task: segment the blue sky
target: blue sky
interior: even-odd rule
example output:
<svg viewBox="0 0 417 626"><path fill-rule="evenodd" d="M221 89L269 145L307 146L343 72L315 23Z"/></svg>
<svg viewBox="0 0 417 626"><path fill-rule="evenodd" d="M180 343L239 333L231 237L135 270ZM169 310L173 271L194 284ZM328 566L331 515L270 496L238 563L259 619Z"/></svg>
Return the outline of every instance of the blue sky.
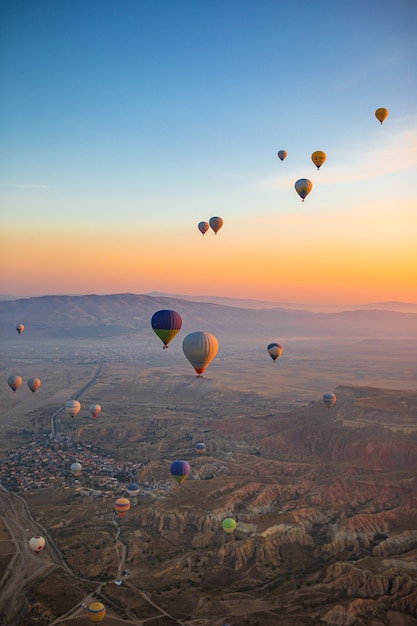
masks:
<svg viewBox="0 0 417 626"><path fill-rule="evenodd" d="M18 226L41 232L112 232L122 238L127 229L180 232L215 214L222 215L237 232L241 224L268 223L317 210L324 221L351 207L361 214L360 202L399 199L409 217L414 194L417 104L417 5L414 0L331 2L238 1L44 0L4 0L1 6L1 151L0 194L9 241ZM311 177L315 190L303 206L292 188L295 179ZM317 174L309 158L316 149L326 150L329 160ZM374 117L374 110L383 105L391 114L381 128ZM288 150L288 159L281 164L275 155L280 148ZM323 187L319 205L313 205L317 181ZM18 292L28 288L22 279ZM8 257L4 263L12 265L16 260Z"/></svg>

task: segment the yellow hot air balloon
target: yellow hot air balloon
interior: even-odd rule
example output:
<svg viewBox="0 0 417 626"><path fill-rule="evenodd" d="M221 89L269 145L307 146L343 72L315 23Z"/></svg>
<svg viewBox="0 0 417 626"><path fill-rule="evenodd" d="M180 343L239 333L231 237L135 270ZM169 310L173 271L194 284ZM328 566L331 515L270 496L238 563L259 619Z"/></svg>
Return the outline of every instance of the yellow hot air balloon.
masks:
<svg viewBox="0 0 417 626"><path fill-rule="evenodd" d="M218 341L216 337L210 333L206 332L197 331L187 335L184 339L182 345L184 354L194 368L197 374L197 377L201 377L207 367L215 357L218 351Z"/></svg>
<svg viewBox="0 0 417 626"><path fill-rule="evenodd" d="M312 153L311 158L313 162L316 166L318 170L319 170L326 160L326 153L323 151L316 151Z"/></svg>
<svg viewBox="0 0 417 626"><path fill-rule="evenodd" d="M375 115L379 122L382 124L387 117L388 117L389 113L388 109L384 108L379 108L375 111Z"/></svg>
<svg viewBox="0 0 417 626"><path fill-rule="evenodd" d="M91 622L99 622L103 620L106 614L106 609L104 605L100 602L92 602L88 607L87 611L88 617Z"/></svg>
<svg viewBox="0 0 417 626"><path fill-rule="evenodd" d="M303 202L312 189L313 186L311 181L308 179L298 179L295 184L295 188L297 192L302 199Z"/></svg>

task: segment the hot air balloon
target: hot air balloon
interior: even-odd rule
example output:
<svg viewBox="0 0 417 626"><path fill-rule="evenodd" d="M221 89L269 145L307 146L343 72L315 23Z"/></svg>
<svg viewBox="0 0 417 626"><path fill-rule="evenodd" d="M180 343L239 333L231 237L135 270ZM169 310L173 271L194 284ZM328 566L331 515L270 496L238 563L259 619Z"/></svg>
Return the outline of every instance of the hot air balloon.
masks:
<svg viewBox="0 0 417 626"><path fill-rule="evenodd" d="M76 416L79 412L81 408L81 403L76 400L69 400L65 405L65 410L72 418Z"/></svg>
<svg viewBox="0 0 417 626"><path fill-rule="evenodd" d="M211 217L209 221L209 224L216 235L219 230L220 230L223 224L223 219L220 217Z"/></svg>
<svg viewBox="0 0 417 626"><path fill-rule="evenodd" d="M114 504L114 508L115 510L121 518L125 517L125 516L129 510L131 505L129 500L126 498L122 497L118 499L117 499L115 503Z"/></svg>
<svg viewBox="0 0 417 626"><path fill-rule="evenodd" d="M198 442L197 444L196 442L195 448L198 454L204 454L206 451L206 445L202 442Z"/></svg>
<svg viewBox="0 0 417 626"><path fill-rule="evenodd" d="M92 404L89 406L89 410L94 419L98 418L97 417L101 412L101 406L98 404Z"/></svg>
<svg viewBox="0 0 417 626"><path fill-rule="evenodd" d="M82 467L80 463L79 462L75 462L71 464L70 469L73 475L77 477L78 476L80 475Z"/></svg>
<svg viewBox="0 0 417 626"><path fill-rule="evenodd" d="M326 160L326 153L322 151L316 151L312 153L311 158L313 162L316 166L318 170L319 170Z"/></svg>
<svg viewBox="0 0 417 626"><path fill-rule="evenodd" d="M208 222L202 221L203 222L199 222L198 227L199 230L202 234L203 235L209 230L209 226L210 227Z"/></svg>
<svg viewBox="0 0 417 626"><path fill-rule="evenodd" d="M382 124L387 117L388 117L389 113L388 109L384 108L379 108L375 111L375 115L379 122Z"/></svg>
<svg viewBox="0 0 417 626"><path fill-rule="evenodd" d="M281 161L285 161L284 160L287 156L287 152L284 150L279 150L278 152L278 156Z"/></svg>
<svg viewBox="0 0 417 626"><path fill-rule="evenodd" d="M41 382L39 378L34 377L29 379L28 378L27 385L32 392L33 393L34 393L40 388L41 384Z"/></svg>
<svg viewBox="0 0 417 626"><path fill-rule="evenodd" d="M274 362L279 358L283 351L283 349L281 345L277 343L272 343L267 346L267 351L268 353L271 357Z"/></svg>
<svg viewBox="0 0 417 626"><path fill-rule="evenodd" d="M310 192L313 186L311 181L307 179L298 179L295 184L295 188L300 197L301 197L303 202L304 202L304 200Z"/></svg>
<svg viewBox="0 0 417 626"><path fill-rule="evenodd" d="M24 326L22 323L18 323L15 328L19 335L23 332L25 327Z"/></svg>
<svg viewBox="0 0 417 626"><path fill-rule="evenodd" d="M140 489L138 484L134 482L127 484L127 491L129 496L133 497L137 496L140 490Z"/></svg>
<svg viewBox="0 0 417 626"><path fill-rule="evenodd" d="M100 602L97 601L92 603L88 606L87 613L88 617L91 622L99 622L103 620L106 614L106 609L104 605Z"/></svg>
<svg viewBox="0 0 417 626"><path fill-rule="evenodd" d="M233 533L236 528L236 521L232 518L225 518L222 523L222 527L224 531L228 534L229 534Z"/></svg>
<svg viewBox="0 0 417 626"><path fill-rule="evenodd" d="M184 460L175 460L170 467L170 472L175 481L180 484L187 478L190 473L190 466L188 462Z"/></svg>
<svg viewBox="0 0 417 626"><path fill-rule="evenodd" d="M218 341L216 337L210 333L206 332L197 331L187 335L184 339L182 345L184 354L194 368L197 374L197 377L202 377L202 374L217 354L218 350Z"/></svg>
<svg viewBox="0 0 417 626"><path fill-rule="evenodd" d="M181 329L182 321L180 314L172 310L160 310L153 314L151 320L151 324L154 331L164 344L163 349L167 349L168 345Z"/></svg>
<svg viewBox="0 0 417 626"><path fill-rule="evenodd" d="M21 388L22 382L23 382L21 377L17 375L13 375L8 378L7 382L9 386L13 391L15 393L17 389Z"/></svg>
<svg viewBox="0 0 417 626"><path fill-rule="evenodd" d="M329 410L335 404L336 400L336 395L330 392L328 392L323 395L323 401L328 408Z"/></svg>
<svg viewBox="0 0 417 626"><path fill-rule="evenodd" d="M29 544L30 549L36 554L40 554L38 553L44 548L45 544L45 539L41 536L35 536L30 539Z"/></svg>

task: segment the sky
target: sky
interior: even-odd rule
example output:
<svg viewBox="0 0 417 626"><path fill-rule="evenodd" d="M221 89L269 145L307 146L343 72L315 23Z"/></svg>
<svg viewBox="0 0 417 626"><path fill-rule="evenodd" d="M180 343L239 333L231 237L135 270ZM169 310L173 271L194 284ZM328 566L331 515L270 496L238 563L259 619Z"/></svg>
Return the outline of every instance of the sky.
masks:
<svg viewBox="0 0 417 626"><path fill-rule="evenodd" d="M413 0L353 0L349 2L298 0L121 0L3 0L0 6L0 268L0 293L22 297L47 294L130 293L160 292L193 295L212 295L286 302L332 303L417 302L417 37L417 3ZM220 215L225 223L216 236L211 230L202 236L196 225ZM310 179L314 187L304 203L296 193L293 183L302 177ZM325 150L328 159L318 172L310 159L314 150ZM390 112L381 126L373 113L382 106ZM276 157L280 148L289 154L284 162Z"/></svg>

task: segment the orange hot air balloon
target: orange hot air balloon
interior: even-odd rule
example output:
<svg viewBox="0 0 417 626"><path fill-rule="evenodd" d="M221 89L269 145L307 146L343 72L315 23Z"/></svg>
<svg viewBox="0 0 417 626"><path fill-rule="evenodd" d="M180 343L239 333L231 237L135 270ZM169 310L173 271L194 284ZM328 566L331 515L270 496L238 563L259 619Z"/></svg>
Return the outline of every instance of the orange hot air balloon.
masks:
<svg viewBox="0 0 417 626"><path fill-rule="evenodd" d="M279 150L278 152L278 156L281 161L284 161L287 156L287 152L284 150Z"/></svg>
<svg viewBox="0 0 417 626"><path fill-rule="evenodd" d="M41 382L39 378L34 377L29 379L28 378L27 385L32 392L33 393L35 393L40 387L41 386Z"/></svg>
<svg viewBox="0 0 417 626"><path fill-rule="evenodd" d="M319 170L326 160L327 157L325 152L321 151L316 151L312 153L311 158L313 162L316 166L318 170Z"/></svg>
<svg viewBox="0 0 417 626"><path fill-rule="evenodd" d="M223 219L220 217L211 217L209 221L209 224L215 234L222 228L223 224Z"/></svg>
<svg viewBox="0 0 417 626"><path fill-rule="evenodd" d="M16 331L17 331L19 335L23 332L25 327L24 326L22 323L18 323L16 326Z"/></svg>
<svg viewBox="0 0 417 626"><path fill-rule="evenodd" d="M115 510L121 518L125 517L130 508L131 505L129 499L122 497L118 499L117 499L115 503L114 504L114 508Z"/></svg>
<svg viewBox="0 0 417 626"><path fill-rule="evenodd" d="M22 382L23 382L21 377L16 375L13 375L8 378L7 382L9 386L13 391L15 393L17 389L21 388Z"/></svg>
<svg viewBox="0 0 417 626"><path fill-rule="evenodd" d="M387 117L388 117L389 113L388 109L384 108L378 108L375 112L375 116L380 123L381 125Z"/></svg>

